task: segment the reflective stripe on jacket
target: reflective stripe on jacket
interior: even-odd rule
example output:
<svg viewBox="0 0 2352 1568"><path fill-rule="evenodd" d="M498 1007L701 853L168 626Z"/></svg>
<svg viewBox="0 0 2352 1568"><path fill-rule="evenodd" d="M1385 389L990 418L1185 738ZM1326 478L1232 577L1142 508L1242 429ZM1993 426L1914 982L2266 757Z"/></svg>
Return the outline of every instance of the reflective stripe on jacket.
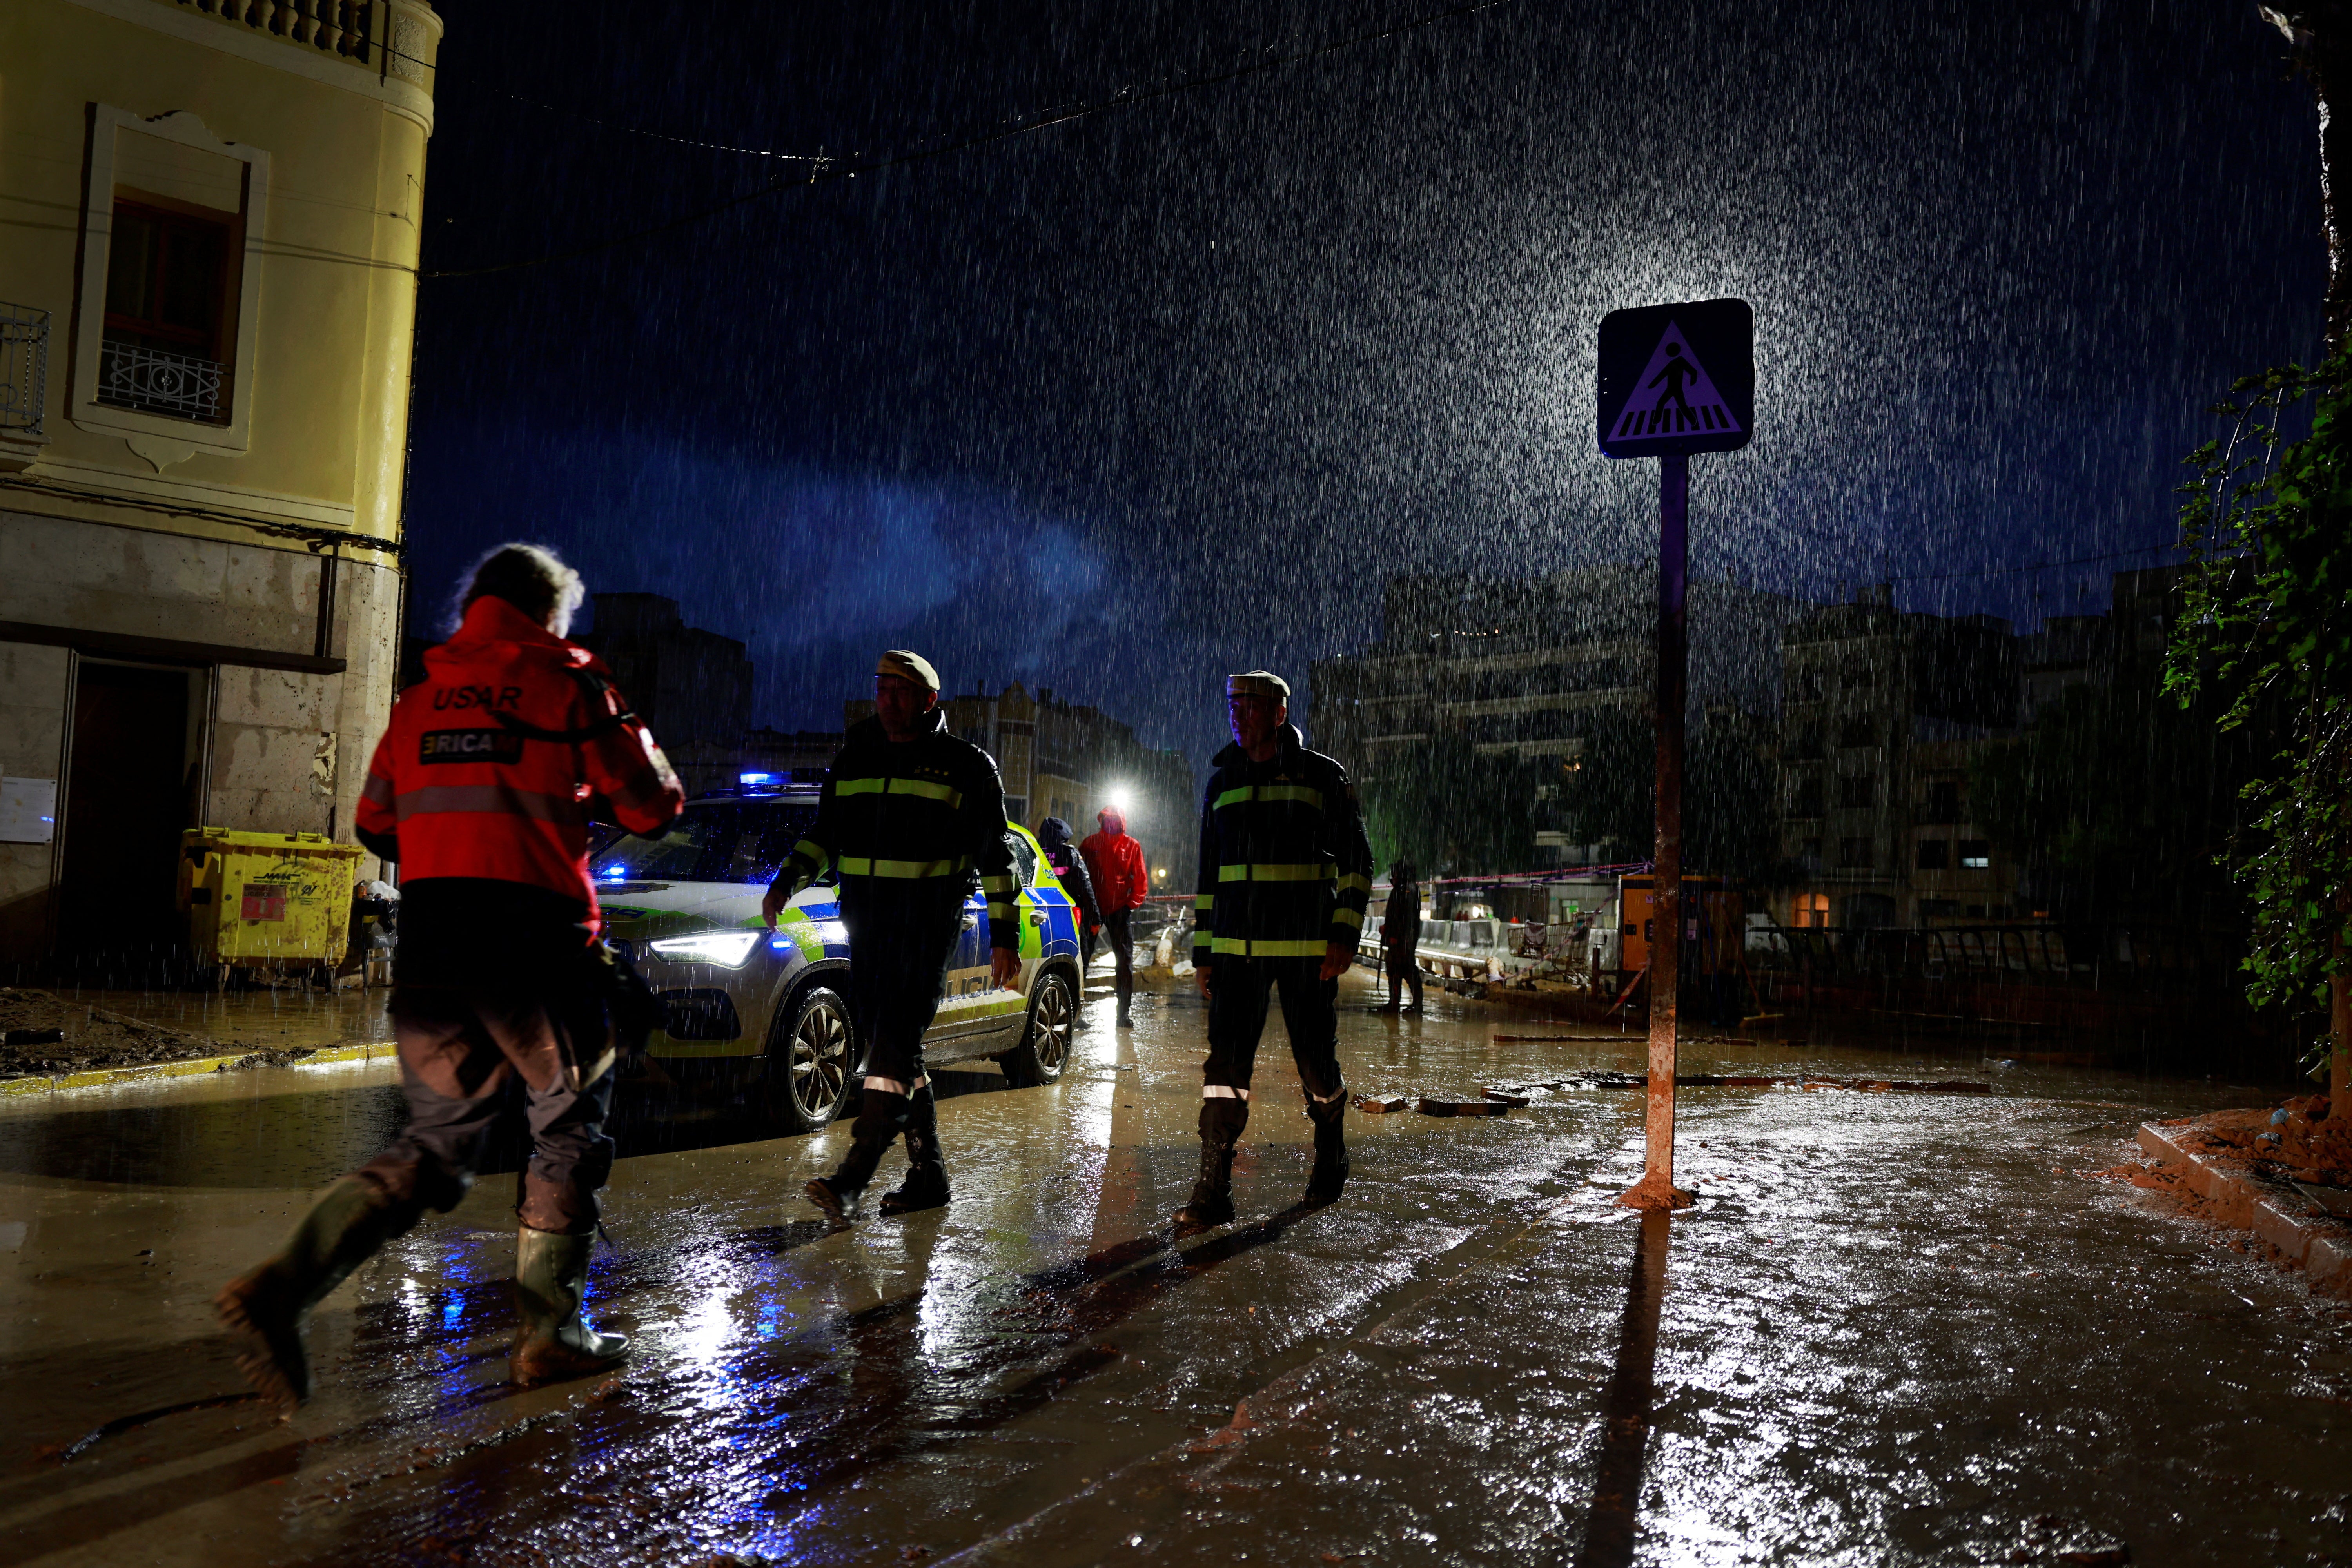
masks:
<svg viewBox="0 0 2352 1568"><path fill-rule="evenodd" d="M992 946L1018 948L1015 903L1019 890L1005 822L1001 782L995 763L985 751L946 731L944 713L934 708L913 741L889 742L876 717L852 726L823 784L816 820L780 868L772 889L785 898L809 884L832 861L844 878L952 884L959 896L975 869L986 896Z"/></svg>
<svg viewBox="0 0 2352 1568"><path fill-rule="evenodd" d="M580 900L597 930L596 897L584 856L592 797L604 796L613 817L635 833L656 833L676 817L684 792L653 738L628 712L602 663L588 650L556 636L502 599L483 596L470 605L456 636L425 654L426 679L401 694L374 754L354 821L362 838L400 863L404 882L441 878L484 879L539 888Z"/></svg>
<svg viewBox="0 0 2352 1568"><path fill-rule="evenodd" d="M1277 756L1264 763L1253 762L1236 744L1221 752L1204 797L1193 952L1195 963L1211 964L1220 956L1267 959L1323 957L1328 945L1357 946L1370 890L1371 855L1353 788L1339 762L1305 749L1295 726L1283 726Z"/></svg>

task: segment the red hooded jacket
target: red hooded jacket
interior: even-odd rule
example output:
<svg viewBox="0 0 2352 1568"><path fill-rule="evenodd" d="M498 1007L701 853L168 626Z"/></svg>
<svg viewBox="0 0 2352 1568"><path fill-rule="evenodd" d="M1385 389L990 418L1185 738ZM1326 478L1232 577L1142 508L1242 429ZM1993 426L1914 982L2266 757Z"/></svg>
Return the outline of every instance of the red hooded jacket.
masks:
<svg viewBox="0 0 2352 1568"><path fill-rule="evenodd" d="M656 833L676 816L685 799L678 781L646 728L632 717L604 665L589 650L556 636L501 598L485 596L470 605L456 636L425 654L426 679L401 694L373 760L354 823L364 843L396 854L405 885L428 879L458 878L520 883L583 903L591 931L602 928L585 854L591 797L604 796L614 818L635 833Z"/></svg>
<svg viewBox="0 0 2352 1568"><path fill-rule="evenodd" d="M1145 858L1139 841L1126 833L1123 815L1107 808L1097 815L1104 829L1087 837L1078 847L1087 865L1098 907L1106 917L1140 908L1150 889Z"/></svg>

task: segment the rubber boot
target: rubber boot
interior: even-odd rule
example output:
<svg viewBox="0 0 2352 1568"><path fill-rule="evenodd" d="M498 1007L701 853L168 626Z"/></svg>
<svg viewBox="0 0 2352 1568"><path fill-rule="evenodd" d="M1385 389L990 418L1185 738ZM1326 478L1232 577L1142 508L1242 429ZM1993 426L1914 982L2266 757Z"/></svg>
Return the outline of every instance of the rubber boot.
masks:
<svg viewBox="0 0 2352 1568"><path fill-rule="evenodd" d="M950 1196L949 1177L938 1135L935 1098L928 1082L910 1098L905 1140L909 1163L908 1173L899 1188L885 1194L878 1205L881 1215L888 1216L946 1206Z"/></svg>
<svg viewBox="0 0 2352 1568"><path fill-rule="evenodd" d="M846 1224L854 1216L858 1201L886 1151L908 1126L910 1106L908 1097L869 1087L862 1089L859 1113L853 1125L851 1145L833 1176L814 1179L804 1185L804 1194L835 1225Z"/></svg>
<svg viewBox="0 0 2352 1568"><path fill-rule="evenodd" d="M1203 1099L1200 1113L1201 1164L1190 1201L1173 1216L1177 1227L1192 1229L1205 1228L1231 1221L1235 1212L1231 1194L1231 1173L1236 1144L1247 1122L1247 1103L1237 1099Z"/></svg>
<svg viewBox="0 0 2352 1568"><path fill-rule="evenodd" d="M601 1373L616 1365L627 1355L630 1342L626 1336L597 1332L584 1322L581 1310L593 1233L572 1235L541 1231L526 1226L519 1228L515 1290L522 1322L509 1357L509 1381L519 1388Z"/></svg>
<svg viewBox="0 0 2352 1568"><path fill-rule="evenodd" d="M1314 1161L1303 1202L1309 1207L1322 1206L1339 1199L1350 1171L1344 1141L1343 1123L1348 1100L1343 1086L1327 1101L1309 1097L1307 1109L1314 1128Z"/></svg>
<svg viewBox="0 0 2352 1568"><path fill-rule="evenodd" d="M214 1302L220 1320L236 1340L236 1363L264 1397L289 1415L310 1395L311 1383L301 1335L308 1311L385 1243L409 1230L422 1212L422 1205L395 1199L374 1183L347 1175L328 1187L313 1204L279 1253L222 1289Z"/></svg>

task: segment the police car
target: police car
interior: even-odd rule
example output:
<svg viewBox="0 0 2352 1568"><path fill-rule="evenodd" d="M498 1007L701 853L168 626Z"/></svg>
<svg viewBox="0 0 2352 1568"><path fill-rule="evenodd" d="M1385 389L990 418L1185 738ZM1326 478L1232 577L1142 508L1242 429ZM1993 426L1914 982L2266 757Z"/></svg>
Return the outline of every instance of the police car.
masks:
<svg viewBox="0 0 2352 1568"><path fill-rule="evenodd" d="M847 943L832 873L794 897L772 932L761 919L761 900L782 863L816 818L817 785L749 773L736 790L694 799L657 838L616 834L591 854L608 939L625 947L667 1008L667 1026L650 1035L643 1076L698 1090L745 1091L765 1116L784 1131L815 1131L834 1118L865 1071L849 1004ZM958 947L949 962L939 1014L925 1040L927 1066L992 1058L1018 1086L1056 1080L1067 1059L1082 988L1076 909L1033 837L1016 826L1007 830L1018 879L1019 973L1010 989L992 984L984 901L976 888L966 897Z"/></svg>

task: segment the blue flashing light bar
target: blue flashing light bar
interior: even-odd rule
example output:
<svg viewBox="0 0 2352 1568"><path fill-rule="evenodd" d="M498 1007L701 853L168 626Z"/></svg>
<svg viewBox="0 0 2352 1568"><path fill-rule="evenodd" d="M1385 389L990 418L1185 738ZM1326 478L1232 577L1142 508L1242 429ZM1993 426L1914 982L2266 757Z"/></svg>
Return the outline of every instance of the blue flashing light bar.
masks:
<svg viewBox="0 0 2352 1568"><path fill-rule="evenodd" d="M744 785L772 784L777 782L777 775L768 772L743 772L739 774L739 784Z"/></svg>

